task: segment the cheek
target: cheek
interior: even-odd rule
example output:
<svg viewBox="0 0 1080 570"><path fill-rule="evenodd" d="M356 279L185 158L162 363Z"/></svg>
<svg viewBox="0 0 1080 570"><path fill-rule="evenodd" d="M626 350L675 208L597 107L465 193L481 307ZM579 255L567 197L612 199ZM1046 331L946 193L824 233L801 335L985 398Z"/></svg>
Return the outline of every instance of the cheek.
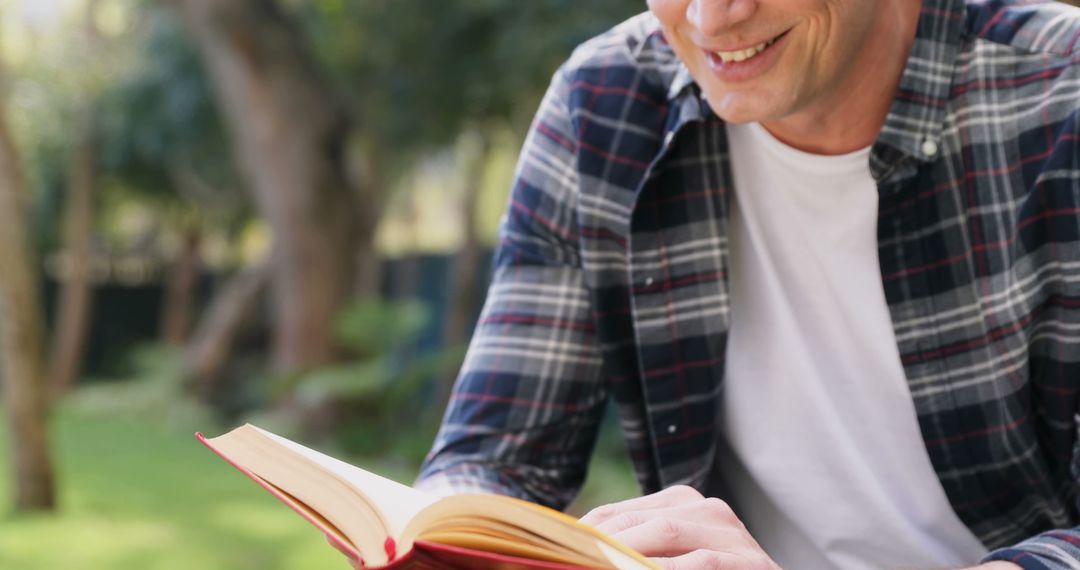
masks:
<svg viewBox="0 0 1080 570"><path fill-rule="evenodd" d="M666 40L677 56L693 68L693 53L692 44L683 35L687 30L685 14L690 0L647 0L650 11L657 19Z"/></svg>
<svg viewBox="0 0 1080 570"><path fill-rule="evenodd" d="M650 10L665 27L673 27L680 23L685 16L686 11L686 7L690 0L647 0L647 4Z"/></svg>

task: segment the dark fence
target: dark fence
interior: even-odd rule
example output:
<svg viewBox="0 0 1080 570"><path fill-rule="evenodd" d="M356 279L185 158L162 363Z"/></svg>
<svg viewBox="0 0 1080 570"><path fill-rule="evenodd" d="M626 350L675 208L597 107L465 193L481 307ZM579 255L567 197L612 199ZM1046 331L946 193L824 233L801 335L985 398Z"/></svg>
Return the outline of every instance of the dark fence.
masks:
<svg viewBox="0 0 1080 570"><path fill-rule="evenodd" d="M85 358L84 374L89 377L115 377L129 374L126 356L131 348L158 340L165 286L160 277L138 285L109 282L99 284L94 287L91 326ZM449 309L451 274L455 267L453 255L418 255L383 261L382 293L389 300L418 299L426 305L432 317L409 352L419 354L435 351L442 347L445 318ZM58 283L47 278L43 285L47 320L52 323L55 318ZM223 276L205 274L198 290L198 307L203 307L222 280ZM486 289L490 274L490 252L486 252L478 270L477 281L479 288ZM473 323L479 312L478 306L473 308Z"/></svg>

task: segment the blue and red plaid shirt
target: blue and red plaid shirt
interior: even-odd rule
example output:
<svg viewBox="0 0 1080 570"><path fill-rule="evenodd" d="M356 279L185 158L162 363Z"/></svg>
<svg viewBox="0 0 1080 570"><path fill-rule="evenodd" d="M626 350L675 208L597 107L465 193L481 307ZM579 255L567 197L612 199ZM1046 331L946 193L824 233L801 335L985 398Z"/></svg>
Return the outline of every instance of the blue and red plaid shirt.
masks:
<svg viewBox="0 0 1080 570"><path fill-rule="evenodd" d="M614 397L639 481L645 493L678 483L702 488L714 463L730 315L728 219L733 180L724 124L704 102L699 89L665 42L654 18L644 13L580 47L555 76L522 151L487 301L440 432L418 485L510 494L560 508L578 493L608 400ZM1078 408L1080 369L1080 11L1062 4L924 0L916 40L886 122L872 149L870 166L879 190L878 250L882 279L899 350L927 450L944 490L960 519L1000 558L1031 568L1080 568Z"/></svg>

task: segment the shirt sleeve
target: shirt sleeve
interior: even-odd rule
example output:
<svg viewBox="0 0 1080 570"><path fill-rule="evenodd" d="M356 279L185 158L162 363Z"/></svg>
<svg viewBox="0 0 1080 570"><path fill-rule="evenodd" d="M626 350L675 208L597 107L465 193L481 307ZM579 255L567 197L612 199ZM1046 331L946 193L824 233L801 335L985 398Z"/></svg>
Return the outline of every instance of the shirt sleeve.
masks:
<svg viewBox="0 0 1080 570"><path fill-rule="evenodd" d="M423 466L417 487L438 493L487 492L511 495L559 509L566 507L580 489L607 401L589 298L584 284L576 218L579 177L576 166L577 144L568 104L570 85L564 68L557 72L543 100L520 155L507 211L501 226L492 279L485 304L433 448Z"/></svg>
<svg viewBox="0 0 1080 570"><path fill-rule="evenodd" d="M1080 526L1069 529L1062 529L1045 532L1016 545L992 551L982 562L998 560L1012 562L1027 570L1075 570L1080 568Z"/></svg>
<svg viewBox="0 0 1080 570"><path fill-rule="evenodd" d="M1080 526L1070 528L1057 529L1041 533L1015 545L991 551L982 561L986 562L997 560L1011 562L1020 566L1026 570L1080 570ZM1071 471L1075 479L1080 477L1080 442L1075 443ZM1075 417L1080 419L1080 410ZM1076 425L1075 429L1080 429L1080 425Z"/></svg>

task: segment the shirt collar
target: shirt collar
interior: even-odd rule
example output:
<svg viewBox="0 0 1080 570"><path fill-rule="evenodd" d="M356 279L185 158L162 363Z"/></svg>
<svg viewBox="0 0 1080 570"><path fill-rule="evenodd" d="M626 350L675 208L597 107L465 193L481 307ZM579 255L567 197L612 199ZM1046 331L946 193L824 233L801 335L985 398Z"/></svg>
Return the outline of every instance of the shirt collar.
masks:
<svg viewBox="0 0 1080 570"><path fill-rule="evenodd" d="M912 49L901 77L896 96L877 141L919 160L930 161L936 159L939 151L945 113L957 55L961 46L965 17L965 0L924 0ZM667 62L668 100L675 101L682 97L702 97L687 67L675 56L657 28L654 33L661 52L672 58Z"/></svg>
<svg viewBox="0 0 1080 570"><path fill-rule="evenodd" d="M689 71L688 67L675 54L668 43L658 22L651 13L647 12L641 15L647 17L646 24L647 40L641 44L641 49L648 50L650 57L654 59L657 65L655 69L658 74L661 85L667 85L667 100L674 102L684 95L684 91L696 84ZM697 90L690 90L689 93L693 93Z"/></svg>
<svg viewBox="0 0 1080 570"><path fill-rule="evenodd" d="M961 45L965 19L965 0L923 0L916 36L893 102L877 143L890 146L904 154L923 161L932 161L938 157L946 110L958 53Z"/></svg>
<svg viewBox="0 0 1080 570"><path fill-rule="evenodd" d="M688 68L681 60L677 60L677 64L672 81L669 88L668 95L669 100L676 100L683 92L683 91L692 85L696 84L690 73Z"/></svg>

